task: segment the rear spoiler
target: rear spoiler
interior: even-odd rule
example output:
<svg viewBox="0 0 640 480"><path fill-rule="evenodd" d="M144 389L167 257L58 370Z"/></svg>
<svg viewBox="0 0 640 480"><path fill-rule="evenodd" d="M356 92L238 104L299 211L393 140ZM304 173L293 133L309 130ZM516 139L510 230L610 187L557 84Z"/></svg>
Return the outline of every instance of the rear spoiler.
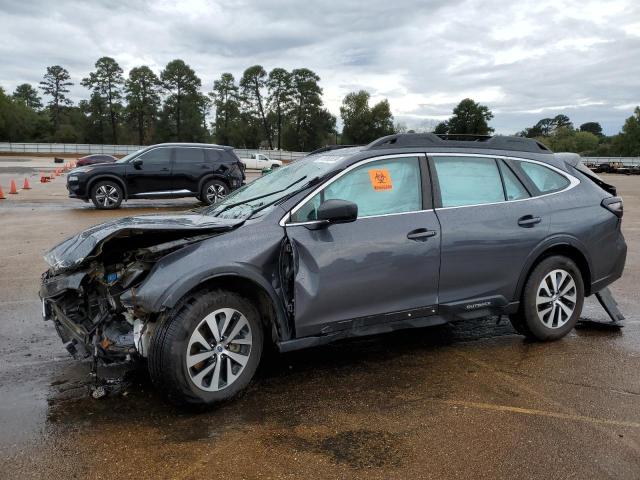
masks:
<svg viewBox="0 0 640 480"><path fill-rule="evenodd" d="M556 157L562 160L567 164L586 176L597 185L604 190L612 195L617 196L617 191L616 187L605 182L590 169L582 163L582 159L579 154L571 153L555 153Z"/></svg>

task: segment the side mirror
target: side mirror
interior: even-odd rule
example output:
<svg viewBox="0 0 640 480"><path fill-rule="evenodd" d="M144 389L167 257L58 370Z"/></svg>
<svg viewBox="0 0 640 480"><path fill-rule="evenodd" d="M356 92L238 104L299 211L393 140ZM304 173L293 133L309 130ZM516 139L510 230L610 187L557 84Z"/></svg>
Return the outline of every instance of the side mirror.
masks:
<svg viewBox="0 0 640 480"><path fill-rule="evenodd" d="M143 160L141 159L137 159L133 160L132 164L135 169L140 169L143 164Z"/></svg>
<svg viewBox="0 0 640 480"><path fill-rule="evenodd" d="M349 201L338 199L325 200L318 208L317 213L317 219L329 223L347 223L355 221L357 219L358 211L358 205Z"/></svg>

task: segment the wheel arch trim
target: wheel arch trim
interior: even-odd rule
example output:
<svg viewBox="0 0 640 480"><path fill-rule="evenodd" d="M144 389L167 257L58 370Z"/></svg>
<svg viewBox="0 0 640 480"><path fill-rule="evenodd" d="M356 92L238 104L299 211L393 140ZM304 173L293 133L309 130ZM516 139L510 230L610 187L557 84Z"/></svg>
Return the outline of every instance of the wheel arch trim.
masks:
<svg viewBox="0 0 640 480"><path fill-rule="evenodd" d="M215 173L208 173L199 180L197 193L200 194L206 182L213 180L218 180L224 182L230 192L231 188L230 184L229 179L222 175Z"/></svg>
<svg viewBox="0 0 640 480"><path fill-rule="evenodd" d="M260 290L251 290L258 296L260 291L268 299L274 313L272 320L275 324L275 341L282 341L292 339L292 329L281 298L277 293L274 287L264 277L247 266L236 266L222 270L201 272L189 278L182 278L164 291L162 295L153 302L157 307L152 310L157 311L174 308L183 298L191 292L209 285L232 290L237 290L238 281L244 283L245 287L256 288Z"/></svg>
<svg viewBox="0 0 640 480"><path fill-rule="evenodd" d="M516 288L514 301L518 301L521 299L525 284L533 268L543 259L556 253L559 255L565 255L575 261L582 274L586 296L591 294L591 285L593 268L591 260L586 248L583 243L575 237L568 235L557 235L548 238L539 244L530 254L522 267Z"/></svg>
<svg viewBox="0 0 640 480"><path fill-rule="evenodd" d="M116 182L122 188L123 192L123 200L128 198L128 190L126 184L122 179L115 175L109 174L102 174L89 180L87 184L87 197L91 199L91 193L94 185L98 182L106 180L112 180Z"/></svg>

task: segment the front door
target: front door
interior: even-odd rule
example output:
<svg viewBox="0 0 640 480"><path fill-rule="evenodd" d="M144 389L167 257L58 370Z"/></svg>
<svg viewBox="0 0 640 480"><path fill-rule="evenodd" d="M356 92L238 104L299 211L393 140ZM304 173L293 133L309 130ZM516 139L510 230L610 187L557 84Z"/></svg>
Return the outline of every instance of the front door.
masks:
<svg viewBox="0 0 640 480"><path fill-rule="evenodd" d="M352 327L354 318L367 320L363 325L396 319L426 316L435 312L437 301L440 248L440 226L431 206L426 158L421 155L406 154L364 161L348 169L324 185L309 198L294 209L286 225L286 233L293 247L297 266L294 289L296 330L300 337ZM319 204L330 199L344 199L358 204L358 217L356 221L317 228L316 214Z"/></svg>
<svg viewBox="0 0 640 480"><path fill-rule="evenodd" d="M127 175L128 191L130 195L153 193L171 191L176 189L173 178L171 174L172 164L172 148L168 147L158 147L144 153L130 162L127 169ZM138 159L142 162L136 165Z"/></svg>

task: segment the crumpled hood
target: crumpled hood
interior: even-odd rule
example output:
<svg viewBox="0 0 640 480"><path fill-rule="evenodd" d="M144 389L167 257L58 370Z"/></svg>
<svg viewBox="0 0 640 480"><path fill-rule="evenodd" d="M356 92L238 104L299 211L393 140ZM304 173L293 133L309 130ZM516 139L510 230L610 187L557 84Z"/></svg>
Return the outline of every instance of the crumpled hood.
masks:
<svg viewBox="0 0 640 480"><path fill-rule="evenodd" d="M243 220L217 218L199 214L174 214L172 215L143 215L123 218L100 224L90 228L60 243L45 254L44 259L54 270L66 269L80 264L96 250L98 246L113 237L129 233L134 233L148 231L185 231L185 236L190 232L204 233L208 231L213 232L220 232L230 230L242 224Z"/></svg>

